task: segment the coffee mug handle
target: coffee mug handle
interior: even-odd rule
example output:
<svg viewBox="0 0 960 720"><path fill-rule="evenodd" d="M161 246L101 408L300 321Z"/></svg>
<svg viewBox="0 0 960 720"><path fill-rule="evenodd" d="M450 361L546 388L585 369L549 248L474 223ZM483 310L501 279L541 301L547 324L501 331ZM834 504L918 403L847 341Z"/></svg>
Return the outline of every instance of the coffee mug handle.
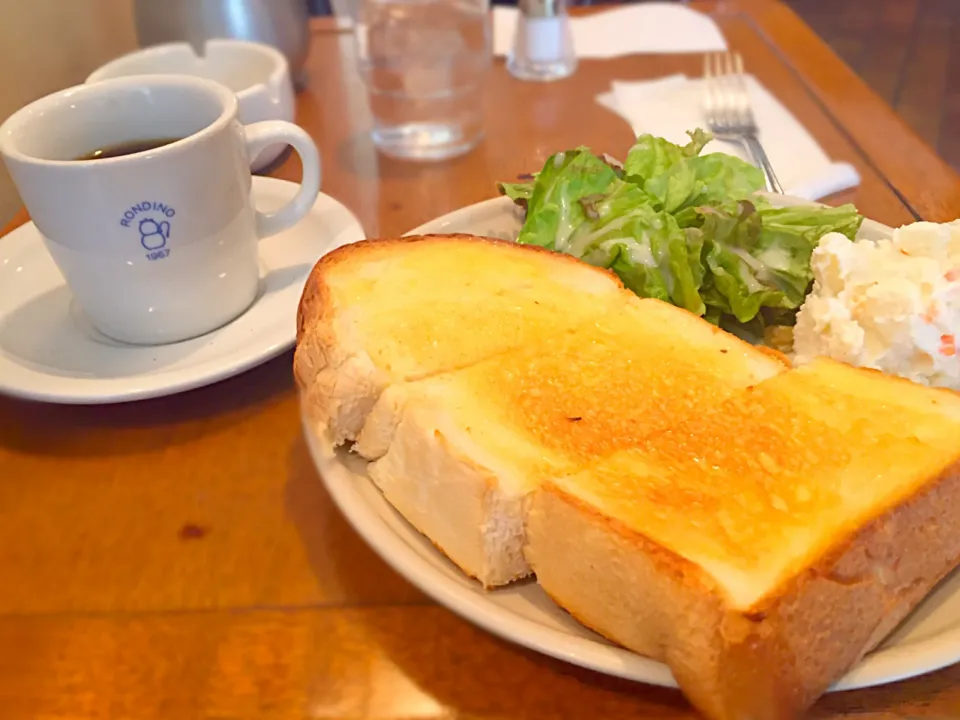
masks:
<svg viewBox="0 0 960 720"><path fill-rule="evenodd" d="M291 145L301 158L302 174L299 190L291 200L278 210L270 213L255 211L257 234L261 239L278 233L295 224L307 214L313 207L320 189L321 179L321 163L318 149L309 135L300 127L292 123L284 121L263 121L244 126L249 157L254 160L264 148L277 143L285 143Z"/></svg>

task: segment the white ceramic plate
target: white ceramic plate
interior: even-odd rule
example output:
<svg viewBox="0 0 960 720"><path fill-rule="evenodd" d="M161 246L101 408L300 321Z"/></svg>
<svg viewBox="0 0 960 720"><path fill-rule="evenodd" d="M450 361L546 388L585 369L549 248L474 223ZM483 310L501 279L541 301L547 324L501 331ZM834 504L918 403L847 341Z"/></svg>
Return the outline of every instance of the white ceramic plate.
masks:
<svg viewBox="0 0 960 720"><path fill-rule="evenodd" d="M573 620L531 580L493 591L485 591L456 567L392 508L366 474L366 462L341 450L331 457L307 431L306 440L321 476L334 501L361 536L398 572L434 599L475 624L510 641L554 657L602 673L661 686L677 687L667 666L614 645ZM960 573L956 573L942 583L888 639L831 689L844 690L883 684L929 672L960 661ZM462 209L419 227L411 233L470 233L515 239L522 218L508 200L498 198ZM879 223L864 222L862 237L876 240L891 231ZM791 198L776 198L778 203L795 204Z"/></svg>
<svg viewBox="0 0 960 720"><path fill-rule="evenodd" d="M243 315L223 327L198 338L161 346L135 346L114 341L98 333L78 310L64 281L31 222L0 239L0 392L26 398L60 403L87 404L126 401L176 393L230 377L280 354L294 345L296 312L303 286L316 260L335 248L364 238L363 228L351 212L337 201L321 193L310 213L293 228L260 241L261 287L255 302ZM254 177L252 191L257 209L269 211L280 207L296 193L297 184L271 178Z"/></svg>

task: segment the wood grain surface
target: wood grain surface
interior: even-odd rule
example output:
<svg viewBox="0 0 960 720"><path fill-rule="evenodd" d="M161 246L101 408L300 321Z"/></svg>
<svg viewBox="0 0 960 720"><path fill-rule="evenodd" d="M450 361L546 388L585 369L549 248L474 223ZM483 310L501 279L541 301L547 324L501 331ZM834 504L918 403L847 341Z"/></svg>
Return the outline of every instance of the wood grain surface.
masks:
<svg viewBox="0 0 960 720"><path fill-rule="evenodd" d="M960 190L956 175L903 120L820 40L786 5L766 0L739 0L738 7L747 12L754 26L788 63L793 72L840 128L847 139L876 171L889 181L901 202L918 216L931 221L948 221L960 216ZM872 213L864 207L866 215Z"/></svg>
<svg viewBox="0 0 960 720"><path fill-rule="evenodd" d="M843 0L837 3L820 0L786 0L789 4L908 124L956 170L960 167L960 22L960 4L952 0Z"/></svg>
<svg viewBox="0 0 960 720"><path fill-rule="evenodd" d="M381 562L346 524L323 488L301 438L289 353L236 378L180 395L117 406L65 407L0 399L0 718L468 718L694 717L679 694L606 678L529 653L488 636L435 605ZM384 159L373 150L365 91L355 71L353 39L323 21L315 22L308 85L298 98L298 122L315 137L324 158L324 190L352 208L371 236L397 235L439 214L494 195L494 182L536 168L555 150L580 144L621 154L632 140L626 124L591 101L611 80L700 71L698 56L639 56L583 63L574 78L545 86L515 81L496 63L486 97L486 141L466 157L432 166ZM893 225L922 217L942 221L960 214L960 183L950 170L785 7L767 0L692 3L714 14L731 44L743 53L748 67L799 117L831 155L857 165L864 183L834 201L854 201L866 215ZM831 695L817 705L815 716L889 717L960 714L960 671L954 669L882 689ZM273 173L296 180L299 164L290 156Z"/></svg>

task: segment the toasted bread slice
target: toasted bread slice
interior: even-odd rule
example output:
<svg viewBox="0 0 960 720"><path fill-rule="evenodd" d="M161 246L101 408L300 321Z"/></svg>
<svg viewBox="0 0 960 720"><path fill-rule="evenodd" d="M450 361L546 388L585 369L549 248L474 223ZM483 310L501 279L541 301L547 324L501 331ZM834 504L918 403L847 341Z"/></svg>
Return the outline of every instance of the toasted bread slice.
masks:
<svg viewBox="0 0 960 720"><path fill-rule="evenodd" d="M807 366L778 375L719 404L679 417L675 426L564 478L548 478L531 497L525 553L542 587L578 619L626 647L666 662L691 700L712 719L794 718L891 630L960 559L960 396L821 359Z"/></svg>
<svg viewBox="0 0 960 720"><path fill-rule="evenodd" d="M507 351L539 342L619 307L630 297L615 276L563 254L497 240L455 235L410 237L397 240L367 241L345 246L324 257L314 269L304 289L298 313L298 337L294 368L306 409L315 423L317 433L328 435L335 444L355 438L378 395L393 382L414 380L465 367Z"/></svg>
<svg viewBox="0 0 960 720"><path fill-rule="evenodd" d="M354 448L374 462L369 472L391 503L463 569L489 587L505 583L530 572L523 555L525 498L544 478L568 474L594 460L635 444L708 405L720 403L738 389L752 385L783 371L784 364L681 309L659 301L631 298L623 307L563 335L503 354L465 369L413 383L395 384L382 394Z"/></svg>

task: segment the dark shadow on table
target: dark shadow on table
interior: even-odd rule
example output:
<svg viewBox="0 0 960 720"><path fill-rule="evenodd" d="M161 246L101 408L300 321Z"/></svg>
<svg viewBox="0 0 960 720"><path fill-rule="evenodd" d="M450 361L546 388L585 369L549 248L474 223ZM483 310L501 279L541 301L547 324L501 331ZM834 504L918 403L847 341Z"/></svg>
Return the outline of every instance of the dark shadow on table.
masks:
<svg viewBox="0 0 960 720"><path fill-rule="evenodd" d="M206 387L160 398L124 403L97 405L64 405L27 401L0 396L0 446L24 453L65 456L104 456L143 452L194 441L203 435L220 432L261 409L264 404L278 401L293 389L292 369L292 352L285 352L274 359L234 377Z"/></svg>

